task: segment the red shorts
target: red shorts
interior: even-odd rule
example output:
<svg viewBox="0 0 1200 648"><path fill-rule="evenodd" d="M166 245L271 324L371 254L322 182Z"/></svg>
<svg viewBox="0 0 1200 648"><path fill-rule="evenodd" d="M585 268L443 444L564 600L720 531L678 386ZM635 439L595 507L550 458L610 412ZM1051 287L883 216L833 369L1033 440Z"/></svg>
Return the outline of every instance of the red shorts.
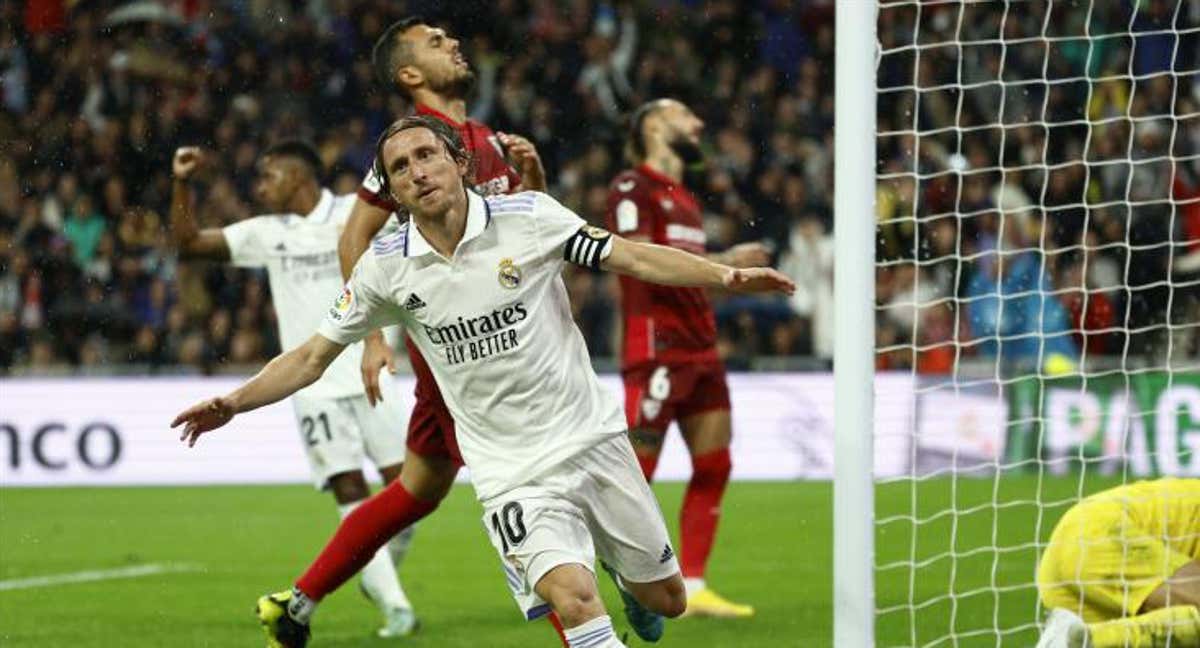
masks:
<svg viewBox="0 0 1200 648"><path fill-rule="evenodd" d="M709 411L730 409L730 400L724 365L720 362L661 364L644 364L622 372L625 390L625 410L629 427L654 430L664 434L671 422Z"/></svg>
<svg viewBox="0 0 1200 648"><path fill-rule="evenodd" d="M411 365L416 378L415 397L415 404L411 413L407 434L407 446L409 450L424 457L448 457L458 465L463 465L455 434L454 421L443 399L437 384L428 365L410 339L406 337L406 344Z"/></svg>

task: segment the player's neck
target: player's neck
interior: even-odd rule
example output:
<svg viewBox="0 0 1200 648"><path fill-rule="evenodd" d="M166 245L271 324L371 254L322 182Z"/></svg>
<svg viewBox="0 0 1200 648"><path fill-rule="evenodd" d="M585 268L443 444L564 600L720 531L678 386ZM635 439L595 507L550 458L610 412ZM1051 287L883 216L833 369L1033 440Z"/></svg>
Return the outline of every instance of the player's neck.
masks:
<svg viewBox="0 0 1200 648"><path fill-rule="evenodd" d="M321 196L321 187L314 183L301 186L294 194L289 204L289 213L304 215L311 213L319 203Z"/></svg>
<svg viewBox="0 0 1200 648"><path fill-rule="evenodd" d="M681 158L666 148L657 148L654 150L650 151L642 163L652 170L675 181L677 183L681 183L683 176L684 166Z"/></svg>
<svg viewBox="0 0 1200 648"><path fill-rule="evenodd" d="M414 210L412 214L413 220L421 235L438 254L448 259L452 257L465 232L469 202L465 187L458 199L454 200L445 212L438 214L422 214Z"/></svg>
<svg viewBox="0 0 1200 648"><path fill-rule="evenodd" d="M466 121L467 117L466 103L464 99L449 96L423 89L414 90L414 102L436 111L461 124Z"/></svg>

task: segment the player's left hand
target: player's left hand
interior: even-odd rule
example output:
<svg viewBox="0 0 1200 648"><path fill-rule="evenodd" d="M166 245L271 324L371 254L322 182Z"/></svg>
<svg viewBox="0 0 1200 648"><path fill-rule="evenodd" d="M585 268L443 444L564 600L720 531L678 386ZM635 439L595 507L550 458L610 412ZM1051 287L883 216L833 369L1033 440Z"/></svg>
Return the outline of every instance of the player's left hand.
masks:
<svg viewBox="0 0 1200 648"><path fill-rule="evenodd" d="M499 132L498 137L505 148L507 155L516 166L521 178L521 185L524 189L542 191L547 191L546 174L540 157L533 143L521 136L509 133Z"/></svg>
<svg viewBox="0 0 1200 648"><path fill-rule="evenodd" d="M789 277L772 268L756 267L750 268L733 269L724 276L724 286L732 292L745 293L766 293L776 292L791 296L795 290L795 284Z"/></svg>
<svg viewBox="0 0 1200 648"><path fill-rule="evenodd" d="M175 428L182 424L185 424L180 437L180 441L186 441L189 447L194 446L200 435L220 427L229 422L235 415L234 407L228 399L219 397L204 401L195 405L181 413L172 421L171 428Z"/></svg>
<svg viewBox="0 0 1200 648"><path fill-rule="evenodd" d="M370 406L375 407L377 403L383 401L383 394L380 382L380 373L385 367L390 374L396 374L395 351L388 345L381 332L377 330L368 335L364 341L364 349L361 364L361 372L366 396Z"/></svg>
<svg viewBox="0 0 1200 648"><path fill-rule="evenodd" d="M727 264L739 268L744 268L765 266L770 263L770 254L766 246L757 242L750 242L736 245L730 248L725 252Z"/></svg>

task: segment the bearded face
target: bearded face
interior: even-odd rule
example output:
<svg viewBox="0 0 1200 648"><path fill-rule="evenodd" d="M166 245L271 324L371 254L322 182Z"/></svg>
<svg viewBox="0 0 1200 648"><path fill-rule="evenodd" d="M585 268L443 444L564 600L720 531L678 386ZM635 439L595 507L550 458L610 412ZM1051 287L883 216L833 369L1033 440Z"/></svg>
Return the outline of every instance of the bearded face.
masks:
<svg viewBox="0 0 1200 648"><path fill-rule="evenodd" d="M664 123L664 141L668 146L683 162L685 166L691 166L703 161L703 153L700 143L700 137L703 130L704 122L684 104L671 100L663 110L662 115Z"/></svg>
<svg viewBox="0 0 1200 648"><path fill-rule="evenodd" d="M682 161L685 166L692 166L703 161L704 157L703 151L697 138L687 136L681 134L676 136L668 142L669 147Z"/></svg>
<svg viewBox="0 0 1200 648"><path fill-rule="evenodd" d="M436 93L455 98L464 98L474 86L475 75L461 51L458 39L451 37L442 29L419 24L402 35L411 49L411 66L420 72L426 86Z"/></svg>

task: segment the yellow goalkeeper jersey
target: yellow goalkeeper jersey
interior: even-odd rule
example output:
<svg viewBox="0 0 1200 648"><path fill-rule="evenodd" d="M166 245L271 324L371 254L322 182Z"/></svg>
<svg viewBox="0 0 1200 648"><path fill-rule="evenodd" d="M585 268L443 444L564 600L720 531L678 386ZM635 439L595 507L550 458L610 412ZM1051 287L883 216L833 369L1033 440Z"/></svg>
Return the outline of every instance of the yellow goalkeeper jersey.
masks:
<svg viewBox="0 0 1200 648"><path fill-rule="evenodd" d="M1156 480L1137 482L1100 492L1084 501L1120 503L1138 527L1162 539L1173 552L1189 556L1194 560L1200 559L1200 479L1163 478Z"/></svg>
<svg viewBox="0 0 1200 648"><path fill-rule="evenodd" d="M1039 564L1038 585L1043 603L1050 608L1066 608L1077 612L1090 623L1137 614L1149 594L1184 564L1200 558L1200 479L1163 478L1116 487L1085 498L1066 512L1055 528Z"/></svg>

